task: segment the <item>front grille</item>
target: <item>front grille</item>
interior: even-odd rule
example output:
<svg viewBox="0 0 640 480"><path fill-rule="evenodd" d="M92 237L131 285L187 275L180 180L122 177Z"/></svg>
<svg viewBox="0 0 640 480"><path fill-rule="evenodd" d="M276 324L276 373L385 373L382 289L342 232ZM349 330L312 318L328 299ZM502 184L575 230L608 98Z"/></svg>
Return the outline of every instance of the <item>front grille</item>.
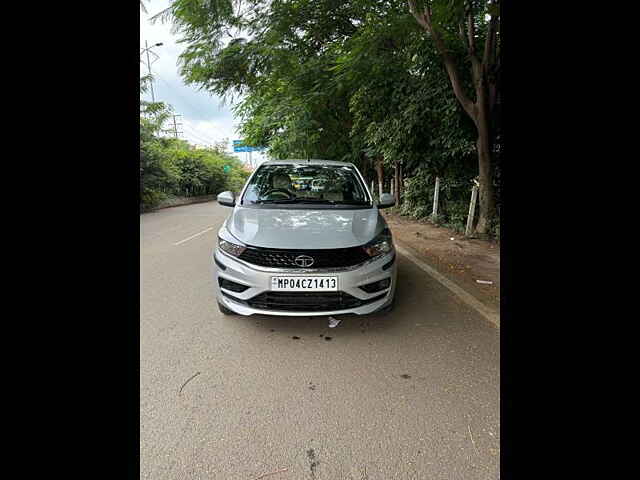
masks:
<svg viewBox="0 0 640 480"><path fill-rule="evenodd" d="M303 255L314 258L314 262L311 266L306 268L317 269L350 267L362 263L370 258L362 247L357 247L337 249L303 250L269 249L249 247L238 257L251 264L261 266L275 268L284 268L295 269L304 268L294 262L297 256Z"/></svg>
<svg viewBox="0 0 640 480"><path fill-rule="evenodd" d="M373 298L365 300L361 300L344 292L265 292L246 301L246 304L253 308L263 310L276 310L302 312L315 312L341 310L351 309L371 303L384 297L386 293Z"/></svg>

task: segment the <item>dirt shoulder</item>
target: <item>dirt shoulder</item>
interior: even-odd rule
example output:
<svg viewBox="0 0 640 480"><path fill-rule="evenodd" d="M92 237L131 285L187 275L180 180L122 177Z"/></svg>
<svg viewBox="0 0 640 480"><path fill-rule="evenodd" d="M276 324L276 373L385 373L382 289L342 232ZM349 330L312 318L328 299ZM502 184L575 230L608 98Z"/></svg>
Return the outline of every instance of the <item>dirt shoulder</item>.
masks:
<svg viewBox="0 0 640 480"><path fill-rule="evenodd" d="M500 307L500 248L498 243L491 241L476 239L467 239L451 230L444 227L439 227L426 221L414 221L396 214L381 211L392 231L394 238L401 246L408 247L415 255L489 307L499 311ZM477 280L492 281L491 285L477 283Z"/></svg>

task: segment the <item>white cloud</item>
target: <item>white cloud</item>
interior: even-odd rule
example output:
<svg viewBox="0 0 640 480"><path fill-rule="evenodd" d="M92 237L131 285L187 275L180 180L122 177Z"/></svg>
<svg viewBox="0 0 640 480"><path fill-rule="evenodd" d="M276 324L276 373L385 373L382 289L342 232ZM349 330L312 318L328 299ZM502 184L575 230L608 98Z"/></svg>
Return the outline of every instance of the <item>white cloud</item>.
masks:
<svg viewBox="0 0 640 480"><path fill-rule="evenodd" d="M220 141L226 138L231 142L237 135L234 130L233 124L227 121L209 120L195 120L186 118L183 123L184 138L189 139L193 139L193 143L202 144L212 144Z"/></svg>

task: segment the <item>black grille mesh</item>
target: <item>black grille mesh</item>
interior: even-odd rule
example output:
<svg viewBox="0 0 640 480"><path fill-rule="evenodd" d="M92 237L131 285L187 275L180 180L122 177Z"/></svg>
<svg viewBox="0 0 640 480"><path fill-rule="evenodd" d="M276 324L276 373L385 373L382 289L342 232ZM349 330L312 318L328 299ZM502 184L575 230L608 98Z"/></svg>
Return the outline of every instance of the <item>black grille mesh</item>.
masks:
<svg viewBox="0 0 640 480"><path fill-rule="evenodd" d="M371 303L385 296L386 293L368 300L361 300L344 292L265 292L245 301L249 306L256 309L267 310L275 310L305 312L318 312L325 311L342 310L354 308Z"/></svg>
<svg viewBox="0 0 640 480"><path fill-rule="evenodd" d="M366 253L362 247L356 247L340 249L300 250L268 249L249 247L238 257L249 263L256 265L274 268L289 268L293 269L304 268L296 265L295 258L300 255L305 255L313 258L314 262L312 266L307 268L317 269L324 268L338 268L354 266L364 262L370 258Z"/></svg>

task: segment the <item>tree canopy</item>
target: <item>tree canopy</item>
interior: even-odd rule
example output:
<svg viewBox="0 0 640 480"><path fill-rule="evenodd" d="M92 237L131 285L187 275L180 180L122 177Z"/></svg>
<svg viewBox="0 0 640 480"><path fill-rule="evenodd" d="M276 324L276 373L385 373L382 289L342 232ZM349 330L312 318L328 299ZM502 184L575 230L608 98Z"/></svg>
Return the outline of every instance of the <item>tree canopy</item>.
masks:
<svg viewBox="0 0 640 480"><path fill-rule="evenodd" d="M487 215L492 216L496 192L492 189L499 169L499 44L499 5L496 1L466 0L388 0L372 2L367 0L212 0L204 3L196 0L174 0L168 9L155 16L155 20L170 21L185 48L180 58L180 73L189 84L236 101L234 111L241 119L241 132L248 143L267 147L274 158L321 158L352 161L372 180L377 169L387 180L398 167L408 188L423 188L412 177L443 177L445 185L463 185L466 192L474 176L481 179L481 230L487 230ZM416 205L403 207L406 212L421 211L430 202L428 189L402 192L402 198ZM467 193L461 194L458 202L468 202Z"/></svg>

